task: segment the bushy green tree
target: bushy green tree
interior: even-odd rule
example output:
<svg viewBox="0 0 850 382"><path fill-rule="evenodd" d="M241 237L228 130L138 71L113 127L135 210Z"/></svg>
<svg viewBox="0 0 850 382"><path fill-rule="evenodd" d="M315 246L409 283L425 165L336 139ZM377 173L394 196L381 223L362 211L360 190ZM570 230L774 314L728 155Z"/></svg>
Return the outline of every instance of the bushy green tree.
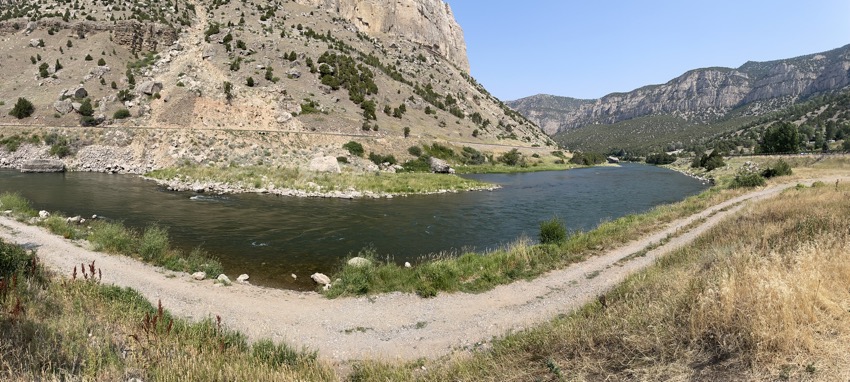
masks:
<svg viewBox="0 0 850 382"><path fill-rule="evenodd" d="M354 141L350 141L343 145L344 149L348 150L351 155L358 156L358 157L362 156L364 152L364 148L363 147L360 143Z"/></svg>
<svg viewBox="0 0 850 382"><path fill-rule="evenodd" d="M83 100L79 109L79 113L83 116L89 117L93 115L94 114L94 110L92 106L91 102L89 98L87 98Z"/></svg>
<svg viewBox="0 0 850 382"><path fill-rule="evenodd" d="M503 154L498 158L499 161L509 166L515 166L521 163L522 159L522 154L515 148L510 151Z"/></svg>
<svg viewBox="0 0 850 382"><path fill-rule="evenodd" d="M9 113L11 115L18 119L22 119L31 116L34 111L34 106L30 101L25 98L21 97L17 101L13 108Z"/></svg>
<svg viewBox="0 0 850 382"><path fill-rule="evenodd" d="M668 164L672 163L676 161L676 157L672 155L665 153L659 153L655 154L648 155L645 161L647 164L662 165Z"/></svg>
<svg viewBox="0 0 850 382"><path fill-rule="evenodd" d="M764 135L763 142L761 146L762 151L766 153L791 153L799 151L799 133L798 129L793 123L785 122L780 122L768 128Z"/></svg>

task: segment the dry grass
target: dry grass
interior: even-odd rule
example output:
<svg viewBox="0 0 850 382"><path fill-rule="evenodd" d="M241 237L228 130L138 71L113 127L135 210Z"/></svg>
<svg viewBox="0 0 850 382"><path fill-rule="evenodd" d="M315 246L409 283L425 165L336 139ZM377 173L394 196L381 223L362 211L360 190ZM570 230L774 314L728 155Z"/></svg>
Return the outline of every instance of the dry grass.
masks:
<svg viewBox="0 0 850 382"><path fill-rule="evenodd" d="M0 241L0 380L90 380L95 381L140 379L146 381L210 381L214 380L289 381L330 381L338 379L329 366L316 359L316 353L265 341L249 345L243 335L228 329L215 317L196 323L174 318L161 306L155 307L133 290L99 284L101 270L93 263L69 271L70 279L49 278L34 261L34 255Z"/></svg>
<svg viewBox="0 0 850 382"><path fill-rule="evenodd" d="M850 186L791 189L777 198L752 206L699 238L695 244L661 259L653 266L633 276L606 295L606 308L595 302L574 313L557 318L550 323L495 340L491 349L427 364L425 373L418 364L388 365L370 361L357 367L354 376L363 380L481 380L490 381L565 380L846 380L850 375L850 329L850 293L850 201Z"/></svg>

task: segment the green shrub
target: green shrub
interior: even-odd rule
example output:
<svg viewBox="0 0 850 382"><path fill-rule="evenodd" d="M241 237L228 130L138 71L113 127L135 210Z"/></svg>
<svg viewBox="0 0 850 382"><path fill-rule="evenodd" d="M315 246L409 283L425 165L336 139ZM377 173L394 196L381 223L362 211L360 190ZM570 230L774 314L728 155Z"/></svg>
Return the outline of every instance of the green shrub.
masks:
<svg viewBox="0 0 850 382"><path fill-rule="evenodd" d="M131 114L129 110L125 108L122 108L118 110L113 114L113 118L118 120L123 119L125 119L131 116Z"/></svg>
<svg viewBox="0 0 850 382"><path fill-rule="evenodd" d="M12 275L32 269L31 265L34 257L33 252L28 252L19 246L17 245L6 243L0 240L0 278L7 279Z"/></svg>
<svg viewBox="0 0 850 382"><path fill-rule="evenodd" d="M94 126L98 125L99 123L97 119L91 116L81 116L80 121L81 126L87 127Z"/></svg>
<svg viewBox="0 0 850 382"><path fill-rule="evenodd" d="M49 151L50 155L56 156L60 158L63 158L71 154L71 150L69 146L67 141L62 137L58 142L52 145Z"/></svg>
<svg viewBox="0 0 850 382"><path fill-rule="evenodd" d="M769 167L762 172L762 176L766 178L770 178L780 176L784 176L791 175L792 171L791 167L788 163L783 160L778 160L773 166Z"/></svg>
<svg viewBox="0 0 850 382"><path fill-rule="evenodd" d="M82 102L80 107L79 108L79 113L83 116L91 116L94 114L94 110L90 99L89 98L85 98Z"/></svg>
<svg viewBox="0 0 850 382"><path fill-rule="evenodd" d="M343 145L343 148L347 150L350 154L355 156L360 157L364 154L364 150L363 146L359 143L354 141L349 141L349 142Z"/></svg>
<svg viewBox="0 0 850 382"><path fill-rule="evenodd" d="M539 239L541 244L560 244L566 241L567 237L566 229L563 221L557 218L553 218L540 224L540 228Z"/></svg>
<svg viewBox="0 0 850 382"><path fill-rule="evenodd" d="M146 228L141 238L138 249L139 253L143 260L150 262L158 262L166 257L169 246L169 240L167 230L155 224Z"/></svg>
<svg viewBox="0 0 850 382"><path fill-rule="evenodd" d="M431 172L430 164L428 156L423 156L416 159L408 161L402 164L405 171L410 172Z"/></svg>
<svg viewBox="0 0 850 382"><path fill-rule="evenodd" d="M417 146L412 146L408 148L408 153L413 156L418 157L420 157L421 156L423 152L421 147Z"/></svg>
<svg viewBox="0 0 850 382"><path fill-rule="evenodd" d="M388 163L392 165L396 164L397 162L396 158L392 155L384 155L372 153L370 151L369 157L370 161L371 161L377 165L380 165L384 163Z"/></svg>
<svg viewBox="0 0 850 382"><path fill-rule="evenodd" d="M764 186L766 183L765 178L758 174L746 172L737 174L730 185L730 188L747 188Z"/></svg>
<svg viewBox="0 0 850 382"><path fill-rule="evenodd" d="M498 158L498 161L503 163L509 166L515 166L519 164L523 161L522 154L515 148L510 151L503 154Z"/></svg>
<svg viewBox="0 0 850 382"><path fill-rule="evenodd" d="M32 115L34 111L34 107L32 103L28 100L26 98L20 97L17 101L13 108L8 114L11 115L18 119L26 118Z"/></svg>
<svg viewBox="0 0 850 382"><path fill-rule="evenodd" d="M12 210L13 214L29 217L37 216L37 212L31 207L30 201L15 193L5 192L0 195L0 211Z"/></svg>
<svg viewBox="0 0 850 382"><path fill-rule="evenodd" d="M87 54L84 58L85 61L92 61L93 59L93 57L89 54Z"/></svg>
<svg viewBox="0 0 850 382"><path fill-rule="evenodd" d="M461 161L467 165L478 165L482 164L486 161L486 157L482 153L472 147L464 146L461 153L462 155Z"/></svg>
<svg viewBox="0 0 850 382"><path fill-rule="evenodd" d="M454 151L450 148L441 144L433 142L431 146L426 146L425 149L429 155L440 159L447 160L453 159L456 155Z"/></svg>
<svg viewBox="0 0 850 382"><path fill-rule="evenodd" d="M349 163L348 158L344 156L340 156L336 158L339 163L341 163L345 164Z"/></svg>
<svg viewBox="0 0 850 382"><path fill-rule="evenodd" d="M134 232L125 227L121 223L113 222L99 221L92 225L92 229L88 237L95 251L103 251L122 254L132 254L136 245L136 241Z"/></svg>

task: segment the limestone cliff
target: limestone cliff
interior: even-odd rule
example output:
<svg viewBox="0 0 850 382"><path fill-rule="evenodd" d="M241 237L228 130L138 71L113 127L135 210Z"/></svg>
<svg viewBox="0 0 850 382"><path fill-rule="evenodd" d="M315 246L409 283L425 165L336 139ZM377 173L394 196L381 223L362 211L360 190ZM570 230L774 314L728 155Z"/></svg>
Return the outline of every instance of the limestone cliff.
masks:
<svg viewBox="0 0 850 382"><path fill-rule="evenodd" d="M438 53L467 73L470 71L463 31L456 21L448 4L441 0L295 0L299 3L319 7L337 13L355 24L361 31L374 37L395 36L420 44Z"/></svg>
<svg viewBox="0 0 850 382"><path fill-rule="evenodd" d="M553 109L549 96L536 96L507 103L552 134L594 124L611 124L639 117L655 115L670 115L694 121L707 121L724 116L733 109L748 108L751 113L760 114L818 93L839 89L850 85L850 45L832 51L783 60L764 62L749 62L736 69L726 68L709 68L692 70L664 84L647 86L625 93L614 93L597 100L563 104L559 112Z"/></svg>

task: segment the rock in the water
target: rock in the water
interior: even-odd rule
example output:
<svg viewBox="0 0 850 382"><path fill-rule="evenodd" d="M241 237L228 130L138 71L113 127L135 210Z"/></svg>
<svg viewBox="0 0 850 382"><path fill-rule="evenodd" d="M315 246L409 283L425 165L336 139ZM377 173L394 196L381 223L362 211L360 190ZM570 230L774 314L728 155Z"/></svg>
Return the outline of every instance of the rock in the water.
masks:
<svg viewBox="0 0 850 382"><path fill-rule="evenodd" d="M329 277L327 275L320 273L315 273L310 276L312 280L318 284L325 285L330 285L331 281Z"/></svg>
<svg viewBox="0 0 850 382"><path fill-rule="evenodd" d="M350 259L349 259L347 263L349 265L355 267L365 267L371 265L371 261L368 259L361 257L354 257Z"/></svg>
<svg viewBox="0 0 850 382"><path fill-rule="evenodd" d="M68 217L66 220L66 222L71 223L79 223L83 220L81 216L76 216L72 217Z"/></svg>
<svg viewBox="0 0 850 382"><path fill-rule="evenodd" d="M163 87L161 82L147 81L139 85L137 88L139 91L147 95L152 95L160 92Z"/></svg>
<svg viewBox="0 0 850 382"><path fill-rule="evenodd" d="M291 276L293 279L297 279L297 275L293 274L291 274Z"/></svg>
<svg viewBox="0 0 850 382"><path fill-rule="evenodd" d="M225 285L230 285L231 283L230 279L225 274L221 274L217 277L217 281Z"/></svg>
<svg viewBox="0 0 850 382"><path fill-rule="evenodd" d="M311 160L309 164L309 169L312 171L319 172L340 173L341 171L338 161L335 157L326 156L324 157L318 157Z"/></svg>
<svg viewBox="0 0 850 382"><path fill-rule="evenodd" d="M47 218L51 215L50 214L49 212L45 210L42 210L38 212L39 218L43 218L41 219Z"/></svg>
<svg viewBox="0 0 850 382"><path fill-rule="evenodd" d="M238 282L241 283L247 283L248 279L249 279L249 275L245 274L241 274L237 279Z"/></svg>
<svg viewBox="0 0 850 382"><path fill-rule="evenodd" d="M63 162L59 160L49 159L35 159L33 160L29 160L22 163L20 169L21 173L27 173L31 172L35 173L58 172L65 172L65 166Z"/></svg>
<svg viewBox="0 0 850 382"><path fill-rule="evenodd" d="M437 173L441 173L448 174L453 172L453 170L447 162L441 159L434 157L430 157L430 167L432 172Z"/></svg>
<svg viewBox="0 0 850 382"><path fill-rule="evenodd" d="M206 279L206 275L207 276L205 272L200 271L192 274L192 278L195 280L199 280L198 281Z"/></svg>

